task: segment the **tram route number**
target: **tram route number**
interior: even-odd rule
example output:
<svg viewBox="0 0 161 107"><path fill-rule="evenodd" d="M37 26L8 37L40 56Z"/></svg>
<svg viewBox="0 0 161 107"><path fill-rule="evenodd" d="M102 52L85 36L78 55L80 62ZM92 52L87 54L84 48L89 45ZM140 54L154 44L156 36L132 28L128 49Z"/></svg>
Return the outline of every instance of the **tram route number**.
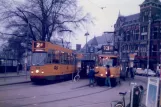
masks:
<svg viewBox="0 0 161 107"><path fill-rule="evenodd" d="M110 50L110 46L103 46L103 48L105 51L109 51Z"/></svg>
<svg viewBox="0 0 161 107"><path fill-rule="evenodd" d="M45 43L43 42L36 42L34 46L36 48L45 48Z"/></svg>
<svg viewBox="0 0 161 107"><path fill-rule="evenodd" d="M102 48L102 51L105 52L112 51L113 49L113 47L108 45L104 45Z"/></svg>
<svg viewBox="0 0 161 107"><path fill-rule="evenodd" d="M58 66L54 66L54 70L58 70Z"/></svg>

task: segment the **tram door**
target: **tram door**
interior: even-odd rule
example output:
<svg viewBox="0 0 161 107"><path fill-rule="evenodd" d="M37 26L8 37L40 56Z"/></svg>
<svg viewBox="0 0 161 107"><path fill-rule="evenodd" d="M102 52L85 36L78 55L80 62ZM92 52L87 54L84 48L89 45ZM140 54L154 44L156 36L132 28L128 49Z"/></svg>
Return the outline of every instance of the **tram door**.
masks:
<svg viewBox="0 0 161 107"><path fill-rule="evenodd" d="M86 69L87 71L87 66L91 67L92 65L94 68L95 64L95 61L91 60L85 60L81 61L81 70L80 74L81 78L88 78L87 72Z"/></svg>

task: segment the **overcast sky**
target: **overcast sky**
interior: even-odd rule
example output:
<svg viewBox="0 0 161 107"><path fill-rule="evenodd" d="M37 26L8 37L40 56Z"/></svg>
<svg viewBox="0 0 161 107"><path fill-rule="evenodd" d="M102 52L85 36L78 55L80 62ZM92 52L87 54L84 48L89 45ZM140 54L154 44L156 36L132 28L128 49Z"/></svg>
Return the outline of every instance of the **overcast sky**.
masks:
<svg viewBox="0 0 161 107"><path fill-rule="evenodd" d="M126 16L132 14L138 13L140 11L140 7L138 6L145 0L79 0L80 5L83 6L85 12L89 12L92 16L93 17L95 18L94 23L95 21L95 25L88 26L87 30L82 31L77 34L76 36L77 40L75 39L72 40L72 45L75 50L75 46L77 43L82 44L82 46L86 43L86 39L84 35L86 31L87 32L88 31L90 35L89 36L88 40L94 37L95 36L99 36L105 31L113 31L113 26L116 21L117 18L119 13L119 9L121 14ZM103 7L107 7L103 9L100 8Z"/></svg>
<svg viewBox="0 0 161 107"><path fill-rule="evenodd" d="M115 23L118 17L118 15L120 10L121 15L125 15L126 16L132 14L138 13L140 11L140 7L138 6L145 0L77 0L80 2L78 2L80 6L83 6L84 13L90 13L92 17L95 17L94 24L90 25L90 26L86 24L86 29L82 31L76 32L75 38L68 39L70 40L68 41L72 42L72 48L74 49L76 48L76 44L82 44L82 48L86 42L86 37L83 35L87 32L89 32L90 36L89 34L88 40L94 37L95 36L101 36L104 31L113 31L113 26ZM101 8L101 7L106 7L102 9ZM21 1L23 0L19 0L17 1ZM18 0L14 0L16 1Z"/></svg>

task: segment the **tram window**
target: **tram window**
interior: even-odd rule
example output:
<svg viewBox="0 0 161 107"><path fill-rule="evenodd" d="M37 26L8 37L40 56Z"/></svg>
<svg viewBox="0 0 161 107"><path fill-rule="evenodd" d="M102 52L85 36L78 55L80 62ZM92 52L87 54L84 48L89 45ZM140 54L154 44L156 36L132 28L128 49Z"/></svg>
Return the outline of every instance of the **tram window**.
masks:
<svg viewBox="0 0 161 107"><path fill-rule="evenodd" d="M60 63L62 64L66 64L66 53L62 52L60 54Z"/></svg>
<svg viewBox="0 0 161 107"><path fill-rule="evenodd" d="M51 64L52 62L52 53L48 53L47 62L47 63Z"/></svg>
<svg viewBox="0 0 161 107"><path fill-rule="evenodd" d="M32 56L32 65L40 65L38 66L46 64L47 62L47 58L48 60L47 55L48 57L47 53L33 53Z"/></svg>
<svg viewBox="0 0 161 107"><path fill-rule="evenodd" d="M117 66L118 65L117 62L117 58L114 58L113 61L113 66Z"/></svg>
<svg viewBox="0 0 161 107"><path fill-rule="evenodd" d="M61 52L60 51L59 56L60 54L59 59L61 65L63 62L63 53Z"/></svg>
<svg viewBox="0 0 161 107"><path fill-rule="evenodd" d="M69 65L71 62L71 57L69 53L68 55L68 58L67 61Z"/></svg>
<svg viewBox="0 0 161 107"><path fill-rule="evenodd" d="M73 65L77 62L75 62L76 60L74 56L72 54L72 63Z"/></svg>
<svg viewBox="0 0 161 107"><path fill-rule="evenodd" d="M58 64L60 61L60 56L59 51L55 51L55 49L52 53L52 63L54 63Z"/></svg>

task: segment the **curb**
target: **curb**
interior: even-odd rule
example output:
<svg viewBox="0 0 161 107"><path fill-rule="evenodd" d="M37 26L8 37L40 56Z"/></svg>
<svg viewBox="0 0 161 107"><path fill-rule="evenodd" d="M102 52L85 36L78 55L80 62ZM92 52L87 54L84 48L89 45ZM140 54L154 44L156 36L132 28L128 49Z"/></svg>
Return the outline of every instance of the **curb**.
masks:
<svg viewBox="0 0 161 107"><path fill-rule="evenodd" d="M2 78L8 78L21 77L26 76L26 75L19 75L15 76L0 76L0 80ZM28 74L27 77L28 76L29 76Z"/></svg>
<svg viewBox="0 0 161 107"><path fill-rule="evenodd" d="M4 84L0 84L0 86L4 86L13 85L19 84L30 83L32 81L27 80L29 81L22 82L10 83L6 84L8 83Z"/></svg>

